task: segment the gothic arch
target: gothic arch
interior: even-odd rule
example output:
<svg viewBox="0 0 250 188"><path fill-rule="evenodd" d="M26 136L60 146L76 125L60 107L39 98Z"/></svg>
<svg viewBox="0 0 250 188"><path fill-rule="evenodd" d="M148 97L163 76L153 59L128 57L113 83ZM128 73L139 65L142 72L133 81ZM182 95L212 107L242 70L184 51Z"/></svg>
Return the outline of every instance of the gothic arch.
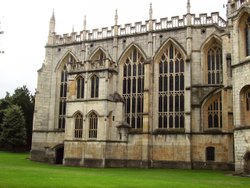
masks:
<svg viewBox="0 0 250 188"><path fill-rule="evenodd" d="M102 53L106 56L105 57L104 59L108 58L108 59L112 60L112 57L110 55L103 47L100 46L98 47L90 54L89 59L90 60L94 60L96 55L100 54L98 53Z"/></svg>
<svg viewBox="0 0 250 188"><path fill-rule="evenodd" d="M237 18L236 25L238 29L240 27L240 25L245 18L245 17L250 15L250 11L249 8L243 6L239 12L238 10L238 16L237 14L238 20Z"/></svg>
<svg viewBox="0 0 250 188"><path fill-rule="evenodd" d="M218 35L212 34L212 35L208 37L206 41L202 44L201 49L201 75L203 75L203 83L206 84L220 84L222 81L222 63L223 65L222 58L222 41ZM211 59L212 56L214 58L214 62L212 64ZM218 59L214 57L219 57ZM209 57L210 61L208 59ZM213 64L214 66L211 65Z"/></svg>
<svg viewBox="0 0 250 188"><path fill-rule="evenodd" d="M100 117L100 114L95 110L93 109L89 111L86 115L86 117L88 117L93 113L97 115L97 117Z"/></svg>
<svg viewBox="0 0 250 188"><path fill-rule="evenodd" d="M154 58L154 84L154 88L157 93L153 98L155 106L157 110L154 111L154 120L155 128L164 129L185 129L185 75L189 75L185 70L186 58L186 54L184 50L179 43L177 43L174 39L170 38L164 42L162 46L158 49Z"/></svg>
<svg viewBox="0 0 250 188"><path fill-rule="evenodd" d="M123 52L118 59L118 63L120 64L124 58L125 59L129 54L131 49L132 50L134 48L135 48L139 51L145 61L147 58L147 57L145 53L141 47L135 43L131 43Z"/></svg>
<svg viewBox="0 0 250 188"><path fill-rule="evenodd" d="M240 119L241 125L250 125L250 85L247 85L245 86L241 89L239 94L240 94L239 102L240 106Z"/></svg>
<svg viewBox="0 0 250 188"><path fill-rule="evenodd" d="M202 126L201 130L205 131L209 129L210 128L222 128L222 96L221 89L218 89L211 92L203 98L203 100L201 103L201 126Z"/></svg>
<svg viewBox="0 0 250 188"><path fill-rule="evenodd" d="M208 49L212 44L217 43L219 45L223 44L222 43L222 41L218 35L214 34L211 35L205 40L201 46L201 52L204 53L204 51Z"/></svg>
<svg viewBox="0 0 250 188"><path fill-rule="evenodd" d="M75 113L71 116L73 117L77 116L79 113L82 117L83 115L83 113L79 110L75 111L77 112L73 112Z"/></svg>
<svg viewBox="0 0 250 188"><path fill-rule="evenodd" d="M159 60L161 57L161 55L162 53L169 44L173 44L173 46L175 46L180 52L184 59L185 62L186 56L186 52L183 47L182 47L180 43L179 43L174 39L170 37L171 38L169 38L164 42L163 43L158 49L155 54L154 58L154 62L159 62Z"/></svg>
<svg viewBox="0 0 250 188"><path fill-rule="evenodd" d="M67 60L67 56L71 55L77 63L79 60L75 54L70 50L68 50L61 58L58 62L56 66L54 72L55 70L55 72L61 68L66 64L68 63Z"/></svg>

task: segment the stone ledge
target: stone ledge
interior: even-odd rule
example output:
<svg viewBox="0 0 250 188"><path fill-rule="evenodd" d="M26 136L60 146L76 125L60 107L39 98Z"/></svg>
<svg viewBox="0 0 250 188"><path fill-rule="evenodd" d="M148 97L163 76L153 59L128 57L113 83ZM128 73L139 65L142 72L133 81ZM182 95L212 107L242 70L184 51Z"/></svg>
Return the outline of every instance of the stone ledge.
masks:
<svg viewBox="0 0 250 188"><path fill-rule="evenodd" d="M248 130L249 129L250 131L250 125L241 125L237 127L233 130L235 131L240 130Z"/></svg>
<svg viewBox="0 0 250 188"><path fill-rule="evenodd" d="M178 134L183 133L181 134L185 133L185 128L167 128L165 129L158 129L154 130L153 134L155 135L160 134L160 135L171 134Z"/></svg>

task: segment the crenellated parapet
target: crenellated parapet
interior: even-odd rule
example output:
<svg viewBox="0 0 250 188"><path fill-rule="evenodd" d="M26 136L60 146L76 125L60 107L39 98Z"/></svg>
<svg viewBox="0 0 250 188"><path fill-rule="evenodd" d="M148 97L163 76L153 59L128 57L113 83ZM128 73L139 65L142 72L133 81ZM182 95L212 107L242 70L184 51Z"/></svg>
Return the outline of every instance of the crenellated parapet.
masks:
<svg viewBox="0 0 250 188"><path fill-rule="evenodd" d="M140 34L157 31L174 29L183 28L189 26L203 26L216 25L219 27L226 27L227 23L219 14L218 12L215 12L210 15L204 14L200 14L197 18L195 14L187 14L182 17L176 16L170 18L161 18L159 21L155 20L151 20L152 28L151 32L149 28L150 21L142 22L135 22L134 24L130 23L123 25L118 25L118 36L126 36ZM53 45L61 45L87 41L99 40L116 37L115 32L115 28L114 26L110 28L106 27L99 29L94 29L91 31L88 30L77 33L74 32L70 34L54 35ZM192 25L188 24L188 19L191 19L191 24Z"/></svg>

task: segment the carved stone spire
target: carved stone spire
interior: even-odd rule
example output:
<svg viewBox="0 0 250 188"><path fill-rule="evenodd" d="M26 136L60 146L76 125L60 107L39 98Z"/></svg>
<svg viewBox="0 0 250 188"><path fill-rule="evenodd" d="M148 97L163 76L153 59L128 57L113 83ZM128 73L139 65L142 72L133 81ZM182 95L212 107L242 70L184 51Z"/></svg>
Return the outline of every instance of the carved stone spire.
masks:
<svg viewBox="0 0 250 188"><path fill-rule="evenodd" d="M152 3L150 3L149 14L149 24L148 22L149 26L149 31L152 31L153 29L153 12Z"/></svg>
<svg viewBox="0 0 250 188"><path fill-rule="evenodd" d="M54 41L55 29L55 19L54 10L53 8L52 16L50 20L49 27L48 41L48 45L52 45Z"/></svg>
<svg viewBox="0 0 250 188"><path fill-rule="evenodd" d="M153 14L152 3L150 3L149 14L149 20L152 20L153 18Z"/></svg>
<svg viewBox="0 0 250 188"><path fill-rule="evenodd" d="M116 8L115 15L115 26L119 25L118 24L118 12Z"/></svg>
<svg viewBox="0 0 250 188"><path fill-rule="evenodd" d="M191 12L191 5L190 0L187 0L187 14L190 14Z"/></svg>
<svg viewBox="0 0 250 188"><path fill-rule="evenodd" d="M83 28L84 31L86 31L86 26L87 22L86 19L86 15L84 15Z"/></svg>
<svg viewBox="0 0 250 188"><path fill-rule="evenodd" d="M49 34L49 35L55 32L55 19L54 10L53 8L52 16L50 20Z"/></svg>

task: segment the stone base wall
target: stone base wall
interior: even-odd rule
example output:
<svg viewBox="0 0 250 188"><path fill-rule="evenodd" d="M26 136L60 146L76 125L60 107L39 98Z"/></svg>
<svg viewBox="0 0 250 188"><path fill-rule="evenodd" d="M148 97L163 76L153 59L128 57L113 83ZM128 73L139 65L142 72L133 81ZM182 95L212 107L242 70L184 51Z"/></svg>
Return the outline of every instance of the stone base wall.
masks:
<svg viewBox="0 0 250 188"><path fill-rule="evenodd" d="M240 129L236 129L234 132L235 153L235 171L239 173L244 173L245 169L246 162L245 155L250 152L250 128L244 128Z"/></svg>

